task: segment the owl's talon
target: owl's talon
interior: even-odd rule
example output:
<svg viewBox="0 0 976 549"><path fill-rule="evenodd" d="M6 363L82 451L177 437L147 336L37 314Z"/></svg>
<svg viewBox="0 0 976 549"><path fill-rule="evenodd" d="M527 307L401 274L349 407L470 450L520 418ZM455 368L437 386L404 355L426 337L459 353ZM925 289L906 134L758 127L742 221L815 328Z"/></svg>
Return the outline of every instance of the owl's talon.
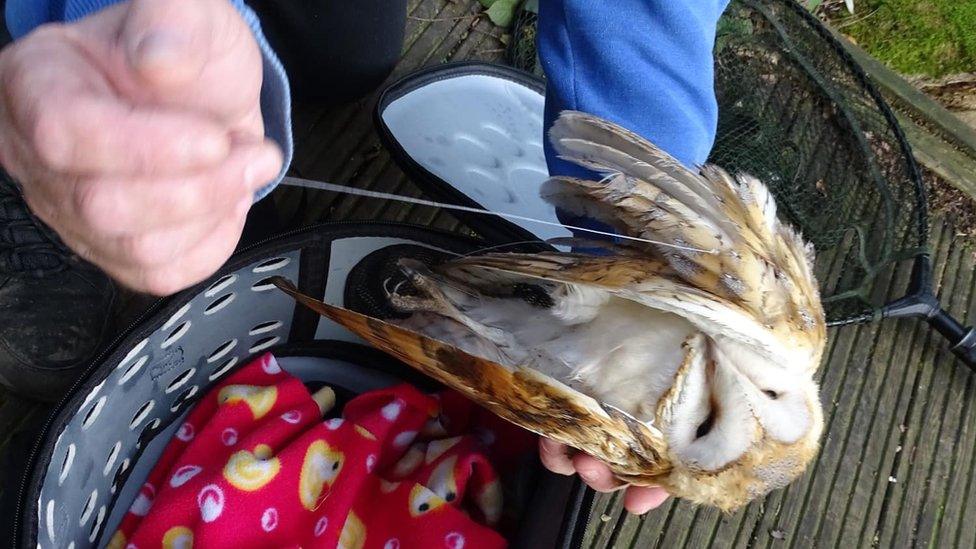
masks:
<svg viewBox="0 0 976 549"><path fill-rule="evenodd" d="M388 295L389 304L400 313L427 312L438 312L444 308L434 299L428 297L406 296L395 293L397 288L394 288L394 293Z"/></svg>

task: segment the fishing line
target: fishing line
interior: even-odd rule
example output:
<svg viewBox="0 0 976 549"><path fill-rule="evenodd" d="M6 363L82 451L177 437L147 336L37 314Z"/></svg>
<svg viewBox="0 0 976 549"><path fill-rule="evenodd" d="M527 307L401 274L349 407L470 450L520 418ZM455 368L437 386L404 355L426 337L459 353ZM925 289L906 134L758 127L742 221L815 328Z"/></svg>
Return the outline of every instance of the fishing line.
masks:
<svg viewBox="0 0 976 549"><path fill-rule="evenodd" d="M652 244L689 251L712 254L717 253L713 250L707 250L614 233L539 219L506 212L492 211L484 209L434 201L401 195L346 186L294 177L287 176L282 179L283 184L320 190L407 203L475 214L488 215L549 226L566 228L572 231L579 231L609 237Z"/></svg>

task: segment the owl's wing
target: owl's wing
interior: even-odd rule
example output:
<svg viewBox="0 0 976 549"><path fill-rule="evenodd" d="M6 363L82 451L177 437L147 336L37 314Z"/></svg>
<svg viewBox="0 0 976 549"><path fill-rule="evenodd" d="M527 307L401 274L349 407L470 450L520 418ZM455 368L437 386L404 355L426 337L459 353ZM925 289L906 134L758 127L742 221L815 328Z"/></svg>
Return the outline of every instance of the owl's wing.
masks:
<svg viewBox="0 0 976 549"><path fill-rule="evenodd" d="M826 337L824 316L812 267L812 251L789 226L778 221L774 199L760 180L744 175L732 176L716 166L704 166L696 173L686 168L662 150L623 128L589 115L569 111L559 116L549 135L561 157L605 176L601 182L559 177L548 180L543 193L556 206L606 222L624 234L656 242L645 246L645 263L620 257L584 258L552 254L524 257L500 254L463 259L455 262L470 269L479 266L542 278L613 287L616 294L683 315L709 334L736 338L781 359L798 346L818 356ZM637 268L647 268L644 278L636 275Z"/></svg>
<svg viewBox="0 0 976 549"><path fill-rule="evenodd" d="M277 277L272 280L276 286L301 303L345 327L377 347L473 400L501 417L529 430L598 457L607 463L619 477L641 485L654 483L656 477L669 473L671 463L664 457L667 446L660 431L615 408L603 404L529 367L509 367L467 353L453 346L410 330L342 308L330 305L301 293L286 279ZM689 349L686 361L698 356L695 349Z"/></svg>

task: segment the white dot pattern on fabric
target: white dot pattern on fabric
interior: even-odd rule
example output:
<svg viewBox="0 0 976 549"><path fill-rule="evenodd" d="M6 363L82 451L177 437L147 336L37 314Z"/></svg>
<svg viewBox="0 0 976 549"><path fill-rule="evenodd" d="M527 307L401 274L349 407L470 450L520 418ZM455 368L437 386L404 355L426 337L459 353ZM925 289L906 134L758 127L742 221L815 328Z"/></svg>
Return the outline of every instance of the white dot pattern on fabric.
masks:
<svg viewBox="0 0 976 549"><path fill-rule="evenodd" d="M314 527L314 533L313 531L315 537L320 537L324 533L328 526L328 521L327 517L323 517L319 518Z"/></svg>
<svg viewBox="0 0 976 549"><path fill-rule="evenodd" d="M383 549L400 549L400 541L396 538L391 538L384 543Z"/></svg>
<svg viewBox="0 0 976 549"><path fill-rule="evenodd" d="M221 439L222 443L226 446L232 446L237 443L238 437L238 432L233 428L227 428L222 431L221 435Z"/></svg>
<svg viewBox="0 0 976 549"><path fill-rule="evenodd" d="M190 480L202 471L202 467L195 465L185 465L178 468L173 474L170 480L171 487L178 488Z"/></svg>
<svg viewBox="0 0 976 549"><path fill-rule="evenodd" d="M393 442L394 446L402 448L407 446L413 442L417 435L417 431L404 431L395 436Z"/></svg>
<svg viewBox="0 0 976 549"><path fill-rule="evenodd" d="M261 527L266 532L271 532L277 527L279 518L278 512L276 508L271 507L264 511L261 517Z"/></svg>
<svg viewBox="0 0 976 549"><path fill-rule="evenodd" d="M462 549L465 545L465 539L463 535L457 532L451 532L445 536L444 543L445 541L445 547L449 549Z"/></svg>
<svg viewBox="0 0 976 549"><path fill-rule="evenodd" d="M393 421L398 418L404 406L404 401L397 399L381 408L381 413L384 418L389 421Z"/></svg>
<svg viewBox="0 0 976 549"><path fill-rule="evenodd" d="M331 430L335 430L339 428L345 421L341 418L332 418L324 423L327 429Z"/></svg>
<svg viewBox="0 0 976 549"><path fill-rule="evenodd" d="M367 456L365 461L366 469L368 473L372 473L376 464L377 460L377 455L371 454Z"/></svg>
<svg viewBox="0 0 976 549"><path fill-rule="evenodd" d="M197 501L201 514L201 518L205 523L210 523L219 518L223 511L225 501L223 492L220 487L214 484L209 484L201 489L197 497Z"/></svg>
<svg viewBox="0 0 976 549"><path fill-rule="evenodd" d="M300 411L296 410L292 410L284 413L280 416L282 420L290 424L297 424L301 421L302 415Z"/></svg>
<svg viewBox="0 0 976 549"><path fill-rule="evenodd" d="M137 516L145 516L149 511L153 504L155 496L155 489L152 484L147 482L143 484L129 509L129 512Z"/></svg>
<svg viewBox="0 0 976 549"><path fill-rule="evenodd" d="M268 355L263 358L261 365L264 372L270 375L276 375L281 373L282 371L276 359L272 355Z"/></svg>
<svg viewBox="0 0 976 549"><path fill-rule="evenodd" d="M176 438L184 442L189 442L194 438L195 434L195 430L192 424L184 422L180 427L176 434Z"/></svg>

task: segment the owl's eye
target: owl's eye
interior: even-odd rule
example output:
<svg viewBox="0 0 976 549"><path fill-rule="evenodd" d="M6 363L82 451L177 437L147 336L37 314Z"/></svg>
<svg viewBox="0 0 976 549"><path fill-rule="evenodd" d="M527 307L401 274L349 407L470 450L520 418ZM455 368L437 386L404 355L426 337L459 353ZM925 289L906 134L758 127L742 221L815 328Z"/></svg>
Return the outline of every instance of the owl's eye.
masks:
<svg viewBox="0 0 976 549"><path fill-rule="evenodd" d="M453 492L448 492L445 496L445 500L449 502L453 501L456 497L456 494Z"/></svg>
<svg viewBox="0 0 976 549"><path fill-rule="evenodd" d="M696 438L701 438L707 435L711 430L714 424L716 415L715 408L712 408L709 413L705 420L699 425L696 431Z"/></svg>
<svg viewBox="0 0 976 549"><path fill-rule="evenodd" d="M430 508L429 504L425 502L419 505L418 510L421 512L425 512Z"/></svg>
<svg viewBox="0 0 976 549"><path fill-rule="evenodd" d="M333 461L332 470L335 471L339 469L340 463L339 461L335 461L334 463Z"/></svg>
<svg viewBox="0 0 976 549"><path fill-rule="evenodd" d="M762 390L763 393L764 394L771 399L774 400L778 399L779 395L777 392L769 389L766 389Z"/></svg>

